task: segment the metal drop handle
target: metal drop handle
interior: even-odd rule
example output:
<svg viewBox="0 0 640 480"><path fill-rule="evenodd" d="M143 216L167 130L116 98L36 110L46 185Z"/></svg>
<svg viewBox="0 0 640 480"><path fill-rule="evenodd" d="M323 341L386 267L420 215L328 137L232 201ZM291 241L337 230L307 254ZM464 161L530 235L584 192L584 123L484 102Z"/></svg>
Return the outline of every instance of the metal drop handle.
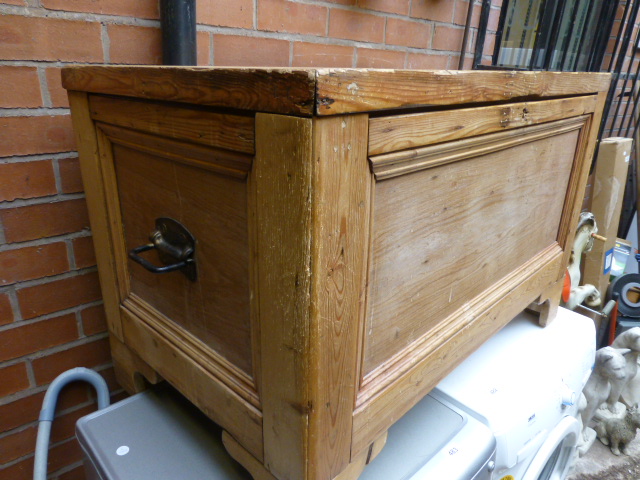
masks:
<svg viewBox="0 0 640 480"><path fill-rule="evenodd" d="M129 258L154 274L168 273L180 270L190 281L197 281L197 270L194 256L196 244L195 237L180 223L172 218L162 217L155 220L156 229L149 237L151 243L136 247L128 252ZM157 250L159 258L163 265L158 267L138 254L154 249Z"/></svg>

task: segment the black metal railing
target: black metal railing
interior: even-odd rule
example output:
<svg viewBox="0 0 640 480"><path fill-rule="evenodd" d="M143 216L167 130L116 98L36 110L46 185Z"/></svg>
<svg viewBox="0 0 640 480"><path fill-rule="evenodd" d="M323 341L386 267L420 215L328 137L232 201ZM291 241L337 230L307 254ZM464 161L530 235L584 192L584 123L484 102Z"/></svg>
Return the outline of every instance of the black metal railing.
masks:
<svg viewBox="0 0 640 480"><path fill-rule="evenodd" d="M474 61L474 69L498 68L502 69L576 71L599 71L601 67L618 6L621 0L505 0L502 4L490 66L482 62L485 45L489 15L492 5L491 0L483 0L481 11Z"/></svg>
<svg viewBox="0 0 640 480"><path fill-rule="evenodd" d="M635 141L638 137L638 133L640 108L638 104L640 100L640 85L639 81L640 71L640 31L637 27L640 10L640 0L629 0L621 3L619 7L623 10L616 29L613 33L615 38L608 62L604 62L602 70L612 72L612 83L609 91L599 134L599 139L615 136L634 139L634 154L632 158L636 157L638 147ZM629 166L629 171L626 184L620 221L618 236L626 237L635 216L637 201L638 170L636 161L630 161Z"/></svg>
<svg viewBox="0 0 640 480"><path fill-rule="evenodd" d="M606 101L598 139L614 136L619 136L637 139L640 122L640 30L639 26L640 0L504 0L501 8L494 49L490 57L484 56L489 16L492 6L492 0L483 0L474 55L474 69L577 71L604 71L612 73L612 83ZM637 191L637 162L630 162L618 236L626 237L636 211Z"/></svg>

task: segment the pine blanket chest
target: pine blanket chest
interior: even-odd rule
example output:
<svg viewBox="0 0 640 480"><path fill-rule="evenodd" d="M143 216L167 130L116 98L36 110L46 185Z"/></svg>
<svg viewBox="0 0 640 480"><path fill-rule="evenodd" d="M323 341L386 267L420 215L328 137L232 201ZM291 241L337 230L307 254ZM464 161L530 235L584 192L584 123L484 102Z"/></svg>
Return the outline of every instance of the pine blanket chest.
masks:
<svg viewBox="0 0 640 480"><path fill-rule="evenodd" d="M64 68L63 78L70 100L118 380L130 391L141 388L143 378L151 382L165 378L225 429L224 440L229 452L258 479L316 480L355 479L383 446L387 429L473 350L527 306L537 305L543 324L556 307L609 82L607 74L462 71L407 71L88 66Z"/></svg>

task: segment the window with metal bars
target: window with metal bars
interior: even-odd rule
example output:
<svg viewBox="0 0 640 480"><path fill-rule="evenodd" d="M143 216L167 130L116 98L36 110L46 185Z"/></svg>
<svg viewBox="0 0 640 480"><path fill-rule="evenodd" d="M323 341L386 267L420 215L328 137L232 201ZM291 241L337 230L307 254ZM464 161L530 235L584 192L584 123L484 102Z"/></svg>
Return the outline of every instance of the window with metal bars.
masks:
<svg viewBox="0 0 640 480"><path fill-rule="evenodd" d="M487 32L489 15L494 3L499 4L499 0L483 0L476 40L473 69L584 71L607 71L612 73L612 82L604 109L603 121L600 128L599 139L609 136L625 136L640 140L640 0L503 0L497 29L495 33L495 46L493 52L485 52L485 40L490 37ZM618 235L622 238L626 236L636 211L638 186L636 162L630 162ZM634 155L639 158L638 147L634 141Z"/></svg>
<svg viewBox="0 0 640 480"><path fill-rule="evenodd" d="M492 4L491 0L484 0L476 45L474 68L574 71L599 71L607 45L608 38L615 16L618 0L503 0L494 51L490 62L482 58L487 30L488 13Z"/></svg>

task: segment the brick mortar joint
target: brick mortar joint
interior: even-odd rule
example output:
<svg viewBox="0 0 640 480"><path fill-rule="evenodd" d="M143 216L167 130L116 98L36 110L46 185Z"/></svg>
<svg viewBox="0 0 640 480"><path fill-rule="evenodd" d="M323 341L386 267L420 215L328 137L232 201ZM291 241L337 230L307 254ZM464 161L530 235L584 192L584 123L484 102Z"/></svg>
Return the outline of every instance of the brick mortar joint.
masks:
<svg viewBox="0 0 640 480"><path fill-rule="evenodd" d="M39 81L43 107L49 109L53 108L53 102L52 102L49 88L48 81L46 74L46 67L37 67L37 74Z"/></svg>
<svg viewBox="0 0 640 480"><path fill-rule="evenodd" d="M29 389L36 388L37 386L37 382L35 377L35 373L32 364L28 361L24 361L27 373L27 377L29 381Z"/></svg>
<svg viewBox="0 0 640 480"><path fill-rule="evenodd" d="M65 474L74 470L77 468L83 467L84 463L83 461L78 461L67 465L56 471L51 474L59 479L59 476Z"/></svg>
<svg viewBox="0 0 640 480"><path fill-rule="evenodd" d="M16 60L2 59L0 62L0 67L32 67L36 68L40 67L53 68L62 68L66 66L91 63L92 62L77 62L54 60L30 60L26 59ZM92 63L98 63L97 61Z"/></svg>
<svg viewBox="0 0 640 480"><path fill-rule="evenodd" d="M39 205L61 203L67 201L76 200L85 198L84 192L80 193L58 193L41 197L37 197L26 199L17 199L9 201L0 201L0 211Z"/></svg>
<svg viewBox="0 0 640 480"><path fill-rule="evenodd" d="M71 239L68 239L64 241L67 253L68 265L70 270L77 270L77 264L75 256L75 248L73 247L73 243Z"/></svg>
<svg viewBox="0 0 640 480"><path fill-rule="evenodd" d="M62 107L39 107L35 108L0 108L0 118L23 117L35 117L58 116L66 116L70 115L70 109Z"/></svg>
<svg viewBox="0 0 640 480"><path fill-rule="evenodd" d="M204 31L210 29L217 29L233 31L253 32L259 34L294 35L311 35L320 38L338 38L330 36L327 29L325 35L305 34L298 34L290 32L282 32L265 29L255 28L247 28L231 26L219 25L204 23L198 23L196 27L198 31ZM465 26L456 24L449 22L445 22L437 20L407 18L409 20L422 25L436 27L446 27L459 30L464 30ZM385 19L396 18L386 15L381 17ZM477 29L479 27L469 26L473 29ZM330 17L328 17L327 22L330 23ZM492 30L488 30L487 33L493 32Z"/></svg>
<svg viewBox="0 0 640 480"><path fill-rule="evenodd" d="M19 302L17 296L17 292L14 285L7 287L6 290L13 315L13 322L8 325L14 323L23 321L22 314L20 309ZM5 293L3 292L4 287L0 288L1 293Z"/></svg>
<svg viewBox="0 0 640 480"><path fill-rule="evenodd" d="M253 12L252 25L253 29L257 29L258 27L258 16L259 4L258 0L253 0L254 11Z"/></svg>
<svg viewBox="0 0 640 480"><path fill-rule="evenodd" d="M59 166L60 159L51 159L56 191L59 194L64 194L63 190L62 181L62 175L60 171L60 164Z"/></svg>
<svg viewBox="0 0 640 480"><path fill-rule="evenodd" d="M103 23L113 25L121 25L147 27L159 27L160 23L159 19L147 19L122 15L114 15L86 12L79 12L60 10L51 10L41 7L24 7L0 4L0 14L20 16L28 18L51 19L94 23L98 24Z"/></svg>
<svg viewBox="0 0 640 480"><path fill-rule="evenodd" d="M75 312L76 324L78 331L79 338L83 338L87 337L86 333L84 331L84 326L82 317L82 313L81 311L77 311Z"/></svg>
<svg viewBox="0 0 640 480"><path fill-rule="evenodd" d="M44 154L18 155L0 158L0 165L6 164L21 163L25 163L33 161L53 160L57 160L72 159L78 158L78 153L75 151L70 151L68 152Z"/></svg>
<svg viewBox="0 0 640 480"><path fill-rule="evenodd" d="M23 326L27 326L69 315L74 314L82 316L82 312L87 309L102 305L103 303L101 299L96 301L81 304L73 307L37 317L32 319L16 321L2 326L0 329L0 333ZM7 360L4 362L0 362L0 365L10 361L14 362L24 361L27 356L36 354L38 352L34 352L15 359ZM89 338L94 335L83 335L81 338L79 335L78 339L83 338Z"/></svg>
<svg viewBox="0 0 640 480"><path fill-rule="evenodd" d="M97 272L97 266L93 266L45 277L41 277L37 279L28 280L21 282L17 282L7 286L0 287L0 293L3 293L4 289L7 288L14 287L17 292L23 289L43 285L84 275L91 273ZM0 330L4 329L7 325L1 326ZM17 323L15 322L8 324L9 325Z"/></svg>
<svg viewBox="0 0 640 480"><path fill-rule="evenodd" d="M204 26L199 30L217 35L231 35L252 38L258 38L271 39L291 42L314 43L312 44L343 46L359 48L369 48L393 51L415 53L439 54L441 52L446 52L459 53L459 51L451 51L412 47L375 42L370 42L332 37L326 37L307 34L303 34L283 32L258 31L226 27Z"/></svg>
<svg viewBox="0 0 640 480"><path fill-rule="evenodd" d="M111 63L111 42L110 37L108 32L108 28L106 24L102 23L100 28L101 28L100 34L103 53L105 63Z"/></svg>
<svg viewBox="0 0 640 480"><path fill-rule="evenodd" d="M30 459L34 457L34 451L32 451L16 459L10 461L1 465L3 469L13 466ZM52 449L70 442L71 441L75 441L75 437L71 436L58 442L50 443L48 448L50 452ZM68 465L66 465L51 473L47 473L47 478L57 478L57 476L71 470L67 470ZM71 465L73 465L77 463L82 464L81 460L80 462L75 462Z"/></svg>
<svg viewBox="0 0 640 480"><path fill-rule="evenodd" d="M45 393L51 382L44 384L4 397L0 398L0 407L44 392ZM113 367L113 362L111 361L94 367L89 367L99 373ZM62 410L60 412L56 411L56 415L64 414L77 409L73 406L68 409ZM82 405L91 404L93 399L80 403ZM0 438L8 434L4 432L0 434ZM9 432L16 429L7 431ZM37 419L36 421L33 423L37 423ZM16 428L22 427L22 425Z"/></svg>
<svg viewBox="0 0 640 480"><path fill-rule="evenodd" d="M345 5L322 1L310 0L293 0L293 3L308 5L313 6L326 7L330 10L337 10L350 11L356 13L370 14L370 15L390 18L405 19L420 22L431 22L435 20L411 16L411 9L405 14L384 11L365 8L355 5ZM452 10L452 17L453 15L453 8Z"/></svg>
<svg viewBox="0 0 640 480"><path fill-rule="evenodd" d="M19 434L29 429L33 428L37 429L38 421L32 421L20 426L0 434L0 439L9 437L13 435ZM73 407L56 413L56 419L60 416L68 415L80 410L94 405L97 412L97 402L93 399L89 401L81 403ZM49 474L54 476L66 473L75 469L83 465L83 461L75 461ZM33 457L35 451L30 452L18 458L2 464L2 468L10 467ZM75 440L75 436L72 435L57 442L49 444L49 448L54 448ZM125 390L119 389L109 394L112 396L121 394Z"/></svg>
<svg viewBox="0 0 640 480"><path fill-rule="evenodd" d="M56 418L70 414L95 404L97 408L97 403L96 399L92 397L91 399L77 404L71 407L58 411L56 409ZM0 439L6 438L13 435L18 434L30 428L37 427L39 421L35 420L35 421L28 422L15 428L0 433ZM114 364L110 363L93 370L95 370L99 373L113 366ZM110 396L118 395L125 392L123 388L119 388L110 392ZM28 457L29 455L20 458ZM41 392L37 392L36 394Z"/></svg>
<svg viewBox="0 0 640 480"><path fill-rule="evenodd" d="M72 241L79 238L92 237L91 229L89 229L79 231L55 236L20 242L7 243L0 245L0 253L8 251L17 250L27 248L43 246L58 243L63 243L67 241Z"/></svg>
<svg viewBox="0 0 640 480"><path fill-rule="evenodd" d="M38 420L36 419L4 432L0 433L0 440L25 431L31 428L38 426ZM97 405L96 399L91 399L60 411L56 410L56 418L67 415L92 405ZM31 394L26 396L36 395L42 392L41 388L36 392L31 392ZM30 455L26 455L20 458L24 459ZM9 461L5 464L1 464L4 466L8 465ZM109 369L109 366L105 367ZM119 392L117 391L113 393Z"/></svg>
<svg viewBox="0 0 640 480"><path fill-rule="evenodd" d="M26 367L27 365L27 370L29 370L29 366L28 359L27 360L24 356L22 357L10 359L0 362L0 369L13 367L14 366L21 364L25 364ZM36 387L34 382L34 384L30 385L29 389L34 388Z"/></svg>
<svg viewBox="0 0 640 480"><path fill-rule="evenodd" d="M32 362L52 355L70 350L74 348L102 340L108 338L109 334L108 332L103 332L88 336L87 336L59 345L38 351L24 356L27 361ZM50 384L50 381L38 386L45 386ZM107 364L101 364L97 367L101 367Z"/></svg>

